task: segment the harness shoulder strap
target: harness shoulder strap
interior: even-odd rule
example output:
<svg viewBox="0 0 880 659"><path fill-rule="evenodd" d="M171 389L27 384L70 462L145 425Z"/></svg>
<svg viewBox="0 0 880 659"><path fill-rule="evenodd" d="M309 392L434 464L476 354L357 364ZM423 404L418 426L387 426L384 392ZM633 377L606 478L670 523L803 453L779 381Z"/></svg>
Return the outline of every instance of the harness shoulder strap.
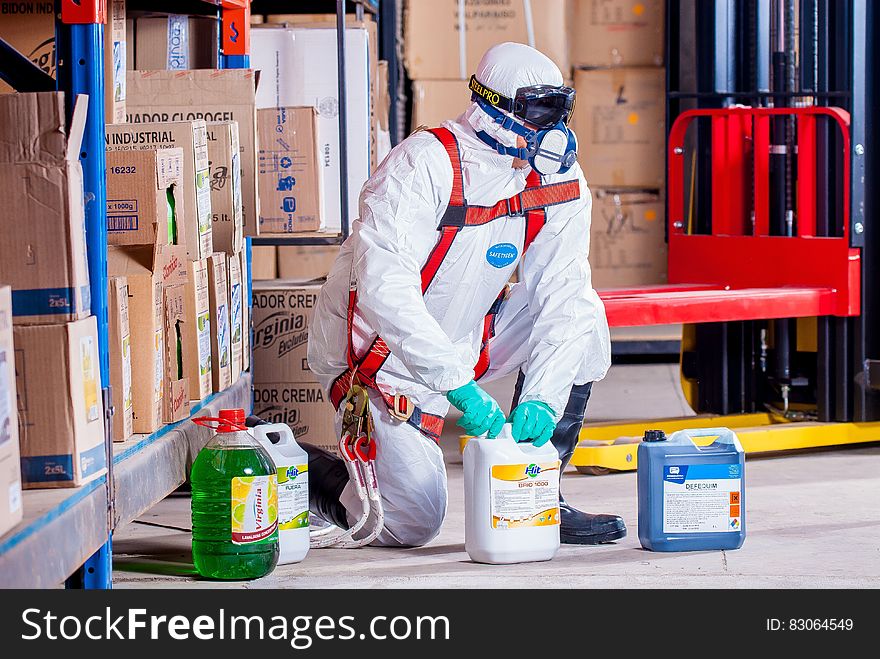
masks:
<svg viewBox="0 0 880 659"><path fill-rule="evenodd" d="M546 222L546 212L544 208L540 208L526 211L525 230L525 234L523 246L523 256ZM541 176L533 169L527 178L526 191L533 190L541 187Z"/></svg>
<svg viewBox="0 0 880 659"><path fill-rule="evenodd" d="M449 158L452 169L453 175L452 189L448 205L452 207L463 207L467 206L465 199L463 188L463 180L460 153L457 139L453 133L449 129L442 127L428 129L441 143L444 147Z"/></svg>

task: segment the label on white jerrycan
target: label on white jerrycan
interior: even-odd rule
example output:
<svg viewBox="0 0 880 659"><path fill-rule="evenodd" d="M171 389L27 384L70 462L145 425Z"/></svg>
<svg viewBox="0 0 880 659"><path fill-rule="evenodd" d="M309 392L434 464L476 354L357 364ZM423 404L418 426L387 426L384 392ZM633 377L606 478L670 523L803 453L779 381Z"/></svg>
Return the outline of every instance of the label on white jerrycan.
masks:
<svg viewBox="0 0 880 659"><path fill-rule="evenodd" d="M285 423L255 426L252 433L270 455L276 467L278 476L278 515L280 551L278 565L300 562L308 552L309 545L308 455L296 442L292 431ZM277 444L273 444L267 435L277 432L280 438Z"/></svg>
<svg viewBox="0 0 880 659"><path fill-rule="evenodd" d="M506 424L498 438L489 439L485 436L471 439L465 449L463 457L465 477L466 550L474 561L488 563L513 563L550 560L559 549L559 491L560 463L556 449L549 442L539 448L530 443L516 443L511 436L511 426Z"/></svg>

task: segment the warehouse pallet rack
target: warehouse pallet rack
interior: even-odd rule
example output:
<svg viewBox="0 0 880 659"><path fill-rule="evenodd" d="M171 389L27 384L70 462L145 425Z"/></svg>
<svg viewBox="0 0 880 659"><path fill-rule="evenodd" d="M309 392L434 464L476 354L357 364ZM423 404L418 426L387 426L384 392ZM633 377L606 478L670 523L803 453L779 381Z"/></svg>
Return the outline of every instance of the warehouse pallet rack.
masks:
<svg viewBox="0 0 880 659"><path fill-rule="evenodd" d="M150 435L138 435L121 444L109 441L109 418L105 421L108 474L78 488L30 490L24 492L24 520L0 539L0 587L54 587L61 583L74 588L110 588L112 584L112 530L135 519L186 481L189 463L207 439L208 433L193 433L190 419L169 425ZM57 82L0 39L0 77L20 92L64 90L69 114L76 95L85 93L91 99L104 99L103 36L106 9L104 0L56 0L56 26ZM83 168L87 246L93 316L97 317L101 380L109 383L106 206L104 167L104 104L90 101L80 160ZM245 68L249 67L250 27L250 0L201 0L220 22L220 68ZM246 373L229 388L193 406L192 414L215 415L224 406L251 409L253 400L250 373ZM345 1L336 0L338 39L341 148L340 166L345 172L345 46L343 36ZM287 239L282 244L324 244L341 242L348 233L347 190L343 182L343 230L339 236ZM357 13L379 11L378 0L358 0ZM387 2L383 8L392 26L396 22L395 3ZM251 288L250 239L245 242L248 251L247 300ZM110 390L104 386L105 409L110 409Z"/></svg>

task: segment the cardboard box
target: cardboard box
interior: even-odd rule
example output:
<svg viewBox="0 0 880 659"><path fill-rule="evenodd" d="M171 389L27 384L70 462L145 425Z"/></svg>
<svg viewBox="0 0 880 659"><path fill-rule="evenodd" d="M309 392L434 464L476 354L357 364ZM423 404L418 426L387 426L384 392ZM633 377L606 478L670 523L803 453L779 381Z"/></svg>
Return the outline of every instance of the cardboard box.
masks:
<svg viewBox="0 0 880 659"><path fill-rule="evenodd" d="M664 0L573 0L572 18L569 24L569 40L572 65L576 67L640 66L664 66Z"/></svg>
<svg viewBox="0 0 880 659"><path fill-rule="evenodd" d="M336 245L308 245L306 246L279 246L277 259L278 265L278 278L288 280L311 280L327 277L339 253L340 247Z"/></svg>
<svg viewBox="0 0 880 659"><path fill-rule="evenodd" d="M212 382L213 392L219 392L225 390L231 383L231 368L232 364L231 345L230 312L226 255L220 252L216 252L208 259L209 293L209 298L211 322L210 328L211 336L211 360Z"/></svg>
<svg viewBox="0 0 880 659"><path fill-rule="evenodd" d="M165 353L164 358L164 385L166 389L163 395L162 412L162 421L167 424L179 421L189 416L190 406L189 381L183 369L188 353L193 347L185 344L184 339L187 333L187 326L192 323L186 316L186 285L177 284L163 287L163 324Z"/></svg>
<svg viewBox="0 0 880 659"><path fill-rule="evenodd" d="M243 241L242 194L241 183L241 157L238 133L238 125L236 121L209 122L207 132L210 175L213 245L215 250L230 253L237 253L242 249Z"/></svg>
<svg viewBox="0 0 880 659"><path fill-rule="evenodd" d="M338 453L338 440L335 429L335 410L320 385L313 383L272 383L254 384L254 414L259 417L272 423L284 423L289 425L298 441L303 441L336 454Z"/></svg>
<svg viewBox="0 0 880 659"><path fill-rule="evenodd" d="M268 383L315 382L315 377L309 369L307 361L307 345L309 328L321 285L313 282L275 280L270 282L255 282L252 296L253 306L253 379L255 383Z"/></svg>
<svg viewBox="0 0 880 659"><path fill-rule="evenodd" d="M11 288L0 284L0 537L22 519L23 510L16 398L15 357L13 344Z"/></svg>
<svg viewBox="0 0 880 659"><path fill-rule="evenodd" d="M257 115L258 138L260 146L258 157L258 184L261 203L260 218L260 233L288 233L320 230L323 226L323 170L320 163L317 113L314 107L285 108L259 109Z"/></svg>
<svg viewBox="0 0 880 659"><path fill-rule="evenodd" d="M593 288L608 288L663 284L667 282L667 247L664 236L665 206L662 196L655 192L625 190L610 190L594 189L589 262L592 270Z"/></svg>
<svg viewBox="0 0 880 659"><path fill-rule="evenodd" d="M131 344L128 303L129 304L128 284L126 277L110 277L108 305L109 313L109 323L108 336L109 340L110 380L113 410L112 429L113 441L125 441L133 432Z"/></svg>
<svg viewBox="0 0 880 659"><path fill-rule="evenodd" d="M57 59L55 45L55 8L53 2L44 0L19 0L15 2L0 2L0 36L41 69L55 79ZM125 0L107 0L107 21L104 31L105 122L110 123L125 121L126 82L125 77L127 46L126 41ZM5 82L0 81L0 93L9 93L13 91Z"/></svg>
<svg viewBox="0 0 880 659"><path fill-rule="evenodd" d="M3 228L3 238L0 242L0 280L11 285L13 292L13 312L16 324L58 323L87 317L90 312L89 277L85 247L82 170L78 159L86 116L88 100L84 95L77 99L70 125L66 124L63 94L57 93L0 94L0 224Z"/></svg>
<svg viewBox="0 0 880 659"><path fill-rule="evenodd" d="M346 14L346 27L366 29L367 33L367 52L369 72L370 92L370 106L371 128L375 126L378 121L380 109L379 103L381 94L378 49L378 24L369 18L359 21L353 14ZM266 16L266 24L280 24L285 27L298 27L312 29L336 29L337 20L335 14L275 14ZM378 138L375 131L371 130L370 142L371 150L370 171L374 171L381 159L378 154ZM295 105L316 105L312 102L307 103L298 103ZM385 89L388 89L386 77Z"/></svg>
<svg viewBox="0 0 880 659"><path fill-rule="evenodd" d="M218 43L217 20L213 18L173 14L165 16L144 16L136 18L137 40L136 63L135 68L139 70L170 70L217 69Z"/></svg>
<svg viewBox="0 0 880 659"><path fill-rule="evenodd" d="M329 28L297 27L267 27L251 30L251 65L262 71L257 97L257 108L315 106L318 114L319 151L324 173L324 226L327 231L339 231L341 226L339 159L339 139L336 61L336 30ZM346 27L347 158L348 166L349 219L358 218L358 196L371 171L371 118L370 51L369 32L366 28Z"/></svg>
<svg viewBox="0 0 880 659"><path fill-rule="evenodd" d="M534 46L555 61L565 77L569 77L569 64L566 26L567 18L567 0L542 0L528 4L518 0L468 0L465 5L464 17L465 31L464 53L465 69L460 69L459 0L407 0L404 14L404 61L410 79L467 79L473 74L485 51L493 45L510 41L529 44L529 23L533 26ZM530 21L525 12L530 6L532 13Z"/></svg>
<svg viewBox="0 0 880 659"><path fill-rule="evenodd" d="M166 246L155 247L109 247L108 252L108 273L112 276L124 276L128 284L129 319L132 372L138 376L132 379L132 397L133 431L137 433L153 433L162 426L165 398L173 394L170 384L166 384L166 342L165 331L165 291L167 287L182 286L188 279L185 249Z"/></svg>
<svg viewBox="0 0 880 659"><path fill-rule="evenodd" d="M128 95L127 99L128 121L137 123L202 119L206 121L237 121L239 126L239 138L241 150L242 192L242 215L245 235L256 235L258 230L259 202L256 186L256 111L255 107L256 75L253 70L239 69L218 70L160 71L133 71L128 73Z"/></svg>
<svg viewBox="0 0 880 659"><path fill-rule="evenodd" d="M104 412L102 403L96 318L89 318L64 324L36 326L15 326L14 333L16 373L22 475L26 488L55 487L76 487L95 479L107 472L106 449L104 441Z"/></svg>
<svg viewBox="0 0 880 659"><path fill-rule="evenodd" d="M177 209L183 208L184 186L184 157L182 148L170 148L141 151L107 151L106 156L107 203L107 233L108 245L139 245L178 244L184 242L184 237L178 230L178 218Z"/></svg>
<svg viewBox="0 0 880 659"><path fill-rule="evenodd" d="M204 259L190 264L185 293L185 321L182 332L184 373L190 384L190 393L194 400L202 400L212 392L211 326L209 292L208 260Z"/></svg>
<svg viewBox="0 0 880 659"><path fill-rule="evenodd" d="M234 383L240 376L243 370L242 353L244 328L243 323L242 306L244 302L243 286L241 274L241 258L237 253L227 257L228 286L227 290L229 298L231 364L230 373L230 382Z"/></svg>
<svg viewBox="0 0 880 659"><path fill-rule="evenodd" d="M269 280L276 279L278 275L277 266L277 250L276 246L253 245L252 250L251 277L253 281L262 280ZM243 268L243 280L246 276L246 272Z"/></svg>
<svg viewBox="0 0 880 659"><path fill-rule="evenodd" d="M246 252L244 250L239 254L241 266L242 284L242 371L249 370L251 359L251 336L252 332L251 319L251 296L252 292L248 280L248 265Z"/></svg>
<svg viewBox="0 0 880 659"><path fill-rule="evenodd" d="M183 206L176 209L190 261L206 258L213 252L211 198L206 123L200 119L151 123L131 123L106 126L106 151L134 151L176 147L183 149Z"/></svg>
<svg viewBox="0 0 880 659"><path fill-rule="evenodd" d="M665 71L660 68L622 68L599 70L578 70L574 76L578 99L575 106L573 126L578 137L579 147L579 161L590 187L628 187L662 189L665 184Z"/></svg>
<svg viewBox="0 0 880 659"><path fill-rule="evenodd" d="M438 127L443 121L456 118L464 112L470 105L471 92L466 83L460 80L422 80L412 82L412 116L411 127L412 131L422 126L430 128Z"/></svg>
<svg viewBox="0 0 880 659"><path fill-rule="evenodd" d="M110 275L124 275L128 286L130 341L134 348L131 353L131 370L139 376L132 379L132 399L133 433L153 433L162 425L162 409L165 374L165 341L163 315L163 286L161 272L155 270L152 251L148 248L126 249L110 247L108 251L108 271Z"/></svg>

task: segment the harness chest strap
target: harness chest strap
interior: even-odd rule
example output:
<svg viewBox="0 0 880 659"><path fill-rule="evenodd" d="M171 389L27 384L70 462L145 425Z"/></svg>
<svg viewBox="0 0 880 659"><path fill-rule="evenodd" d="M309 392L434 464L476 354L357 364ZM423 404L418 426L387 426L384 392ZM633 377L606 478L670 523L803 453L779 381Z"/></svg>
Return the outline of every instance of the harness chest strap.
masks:
<svg viewBox="0 0 880 659"><path fill-rule="evenodd" d="M576 200L580 197L579 181L575 180L542 186L539 174L533 169L527 177L526 187L522 193L500 201L490 207L468 205L464 196L462 169L457 139L450 130L443 127L429 130L443 145L449 157L453 175L452 188L448 205L438 227L440 236L421 270L421 290L424 295L437 273L460 230L467 226L481 226L501 217L514 216L525 216L525 232L522 251L523 255L546 222L546 207ZM352 384L357 381L381 394L391 415L412 425L428 437L437 441L442 430L443 417L424 412L402 395L391 395L380 390L374 378L390 354L390 349L378 335L361 358L356 361L352 339L356 291L353 287L350 291L347 311L348 341L347 359L349 368L332 383L330 394L331 401L338 408ZM494 333L494 319L504 298L506 286L488 312L484 323L480 354L474 369L476 379L482 377L489 368L488 341Z"/></svg>

